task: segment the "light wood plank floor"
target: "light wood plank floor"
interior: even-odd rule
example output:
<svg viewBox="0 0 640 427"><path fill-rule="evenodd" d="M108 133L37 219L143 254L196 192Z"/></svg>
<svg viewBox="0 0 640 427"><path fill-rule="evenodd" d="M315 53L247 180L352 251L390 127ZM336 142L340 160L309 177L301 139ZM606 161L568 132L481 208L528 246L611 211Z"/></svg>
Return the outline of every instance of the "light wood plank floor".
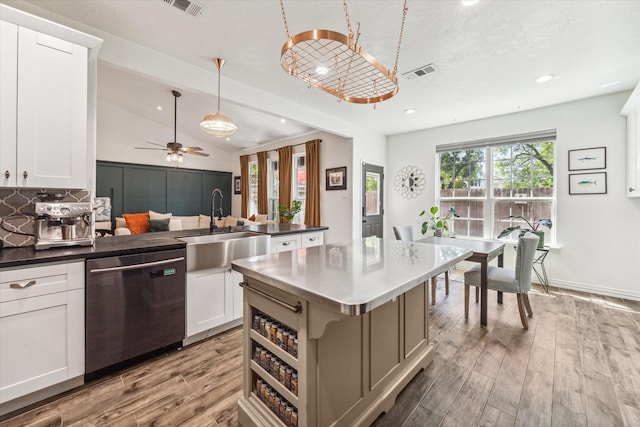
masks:
<svg viewBox="0 0 640 427"><path fill-rule="evenodd" d="M392 410L378 418L374 426L573 426L640 426L640 302L562 290L552 288L548 295L538 289L529 294L534 313L528 331L522 330L514 294L505 294L505 303L500 306L495 303L495 294L490 293L488 327L479 327L479 305L472 304L469 321L463 317L463 286L453 281L450 296L444 296L443 285L439 282L436 306L430 308L430 332L435 348L434 361L427 369L419 373L400 395ZM133 367L114 375L93 382L50 402L3 422L0 426L128 426L167 425L202 426L237 425L236 403L241 394L241 330L237 328L213 338Z"/></svg>

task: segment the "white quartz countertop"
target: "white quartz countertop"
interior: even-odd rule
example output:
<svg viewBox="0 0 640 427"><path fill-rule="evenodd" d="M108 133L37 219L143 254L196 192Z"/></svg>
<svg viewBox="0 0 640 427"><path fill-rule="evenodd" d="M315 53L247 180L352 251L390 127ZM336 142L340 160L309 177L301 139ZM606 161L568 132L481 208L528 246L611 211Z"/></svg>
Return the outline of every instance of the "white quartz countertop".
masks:
<svg viewBox="0 0 640 427"><path fill-rule="evenodd" d="M330 309L351 315L363 314L395 298L435 275L442 273L450 266L472 255L472 250L450 246L384 239L374 237L254 257L233 261L232 268L245 275L309 301L323 305Z"/></svg>

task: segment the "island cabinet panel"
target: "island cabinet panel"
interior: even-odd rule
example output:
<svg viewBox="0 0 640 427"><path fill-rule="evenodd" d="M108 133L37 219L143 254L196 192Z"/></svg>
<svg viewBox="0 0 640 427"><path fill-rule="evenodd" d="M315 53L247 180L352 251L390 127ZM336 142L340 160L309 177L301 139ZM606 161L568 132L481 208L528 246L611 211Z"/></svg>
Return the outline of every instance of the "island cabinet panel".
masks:
<svg viewBox="0 0 640 427"><path fill-rule="evenodd" d="M244 393L239 402L239 421L242 426L349 426L370 425L380 414L390 409L399 393L417 373L432 361L432 347L428 341L427 292L426 283L420 283L396 298L363 314L351 315L338 312L317 303L284 291L245 274L244 289ZM260 331L260 318L297 337L297 345L294 354L278 340L274 340ZM292 391L289 380L271 372L260 360L260 351L265 351L270 359L291 369L297 376L297 389Z"/></svg>

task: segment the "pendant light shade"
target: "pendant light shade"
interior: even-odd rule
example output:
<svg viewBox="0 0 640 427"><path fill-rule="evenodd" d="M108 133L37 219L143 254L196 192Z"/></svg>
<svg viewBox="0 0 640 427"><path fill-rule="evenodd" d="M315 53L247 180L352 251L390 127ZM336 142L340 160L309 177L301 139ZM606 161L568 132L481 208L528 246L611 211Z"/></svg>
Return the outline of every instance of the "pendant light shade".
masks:
<svg viewBox="0 0 640 427"><path fill-rule="evenodd" d="M216 137L223 137L231 135L237 130L237 127L229 117L220 113L220 101L221 97L220 86L220 78L221 70L225 62L224 59L218 58L214 58L214 62L218 69L218 108L216 114L210 114L205 116L200 123L200 127L206 132Z"/></svg>

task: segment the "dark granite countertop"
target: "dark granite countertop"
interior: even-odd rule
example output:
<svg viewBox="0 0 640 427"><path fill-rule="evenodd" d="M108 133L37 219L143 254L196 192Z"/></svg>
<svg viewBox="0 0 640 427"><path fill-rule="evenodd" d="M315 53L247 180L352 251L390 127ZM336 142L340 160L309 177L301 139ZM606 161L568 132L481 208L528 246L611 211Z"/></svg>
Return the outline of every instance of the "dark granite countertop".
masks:
<svg viewBox="0 0 640 427"><path fill-rule="evenodd" d="M138 253L182 248L186 247L186 242L177 239L181 237L194 236L209 234L209 229L190 230L147 233L137 235L96 238L94 246L83 247L77 246L59 248L54 248L36 251L33 247L5 248L0 251L0 268L26 266L46 262L69 261L76 259L85 259L124 255ZM328 227L308 227L303 225L287 224L267 224L228 228L220 228L213 231L219 233L249 231L272 235L288 234L324 230Z"/></svg>

